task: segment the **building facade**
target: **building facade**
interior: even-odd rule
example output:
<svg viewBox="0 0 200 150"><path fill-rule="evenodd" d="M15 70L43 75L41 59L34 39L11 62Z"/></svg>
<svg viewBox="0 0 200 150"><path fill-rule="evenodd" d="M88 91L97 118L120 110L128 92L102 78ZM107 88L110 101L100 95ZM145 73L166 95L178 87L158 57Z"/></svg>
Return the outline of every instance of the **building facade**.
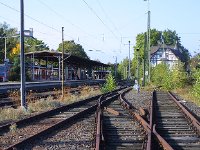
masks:
<svg viewBox="0 0 200 150"><path fill-rule="evenodd" d="M178 64L179 61L184 62L184 58L182 53L181 50L177 49L177 47L175 46L170 46L163 44L162 45L154 46L151 47L151 57L150 62L151 60L151 66L154 67L159 64L163 62L165 63L170 67L168 68L172 68L174 65Z"/></svg>

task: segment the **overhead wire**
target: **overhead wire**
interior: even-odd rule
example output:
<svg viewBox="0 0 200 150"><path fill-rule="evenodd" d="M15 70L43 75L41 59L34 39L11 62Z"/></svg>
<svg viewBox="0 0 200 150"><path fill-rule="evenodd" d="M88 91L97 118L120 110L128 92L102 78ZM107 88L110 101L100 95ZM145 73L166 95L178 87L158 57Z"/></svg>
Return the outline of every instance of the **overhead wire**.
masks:
<svg viewBox="0 0 200 150"><path fill-rule="evenodd" d="M59 33L61 33L61 30L59 30L44 23L45 22L39 21L40 20L34 18L29 15L28 16L25 12L24 14L25 16L30 19L40 24L53 30ZM0 4L16 12L20 13L20 11L15 8L8 5L2 2L0 2ZM100 17L98 17L104 25L105 27L106 25L106 27L115 37L116 39L117 37L113 32L113 31L109 29L109 27L102 21ZM92 11L97 15L95 16L98 16L92 8L84 1L91 10ZM64 35L73 39L74 39L74 38L68 35L64 34ZM52 9L52 11L58 15L59 15L59 14ZM86 45L88 45L88 44L81 42L82 43ZM77 26L72 23L72 25L76 26L77 28ZM95 50L97 48L91 48ZM41 33L44 34L46 33Z"/></svg>
<svg viewBox="0 0 200 150"><path fill-rule="evenodd" d="M84 0L82 0L85 4L90 10L100 21L112 34L117 40L118 38L115 34L104 22L98 15L90 5Z"/></svg>
<svg viewBox="0 0 200 150"><path fill-rule="evenodd" d="M99 0L95 0L99 3L98 4L100 7L102 11L106 17L110 22L113 26L116 31L121 35L119 36L122 36L121 32L120 32L114 23L106 12L102 5L101 4Z"/></svg>
<svg viewBox="0 0 200 150"><path fill-rule="evenodd" d="M40 0L37 1L39 2L51 11L62 19L69 24L78 29L89 36L98 40L99 40L97 37L87 32L83 29L77 25L73 23L67 19L66 20L65 16L62 15L48 5L42 1ZM80 35L78 38L80 39Z"/></svg>

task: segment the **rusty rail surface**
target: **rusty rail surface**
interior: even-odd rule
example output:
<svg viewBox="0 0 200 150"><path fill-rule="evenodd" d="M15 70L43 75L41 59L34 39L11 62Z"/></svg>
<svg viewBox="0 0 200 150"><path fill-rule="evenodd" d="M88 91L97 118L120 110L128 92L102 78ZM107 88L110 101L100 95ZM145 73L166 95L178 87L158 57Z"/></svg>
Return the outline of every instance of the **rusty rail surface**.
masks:
<svg viewBox="0 0 200 150"><path fill-rule="evenodd" d="M74 122L81 118L81 117L88 116L86 115L92 112L95 112L98 106L98 104L96 102L91 105L93 106L90 106L91 103L89 104L87 108L85 108L79 112L76 113L78 114L73 114L71 117L65 118L57 123L52 125L47 128L42 130L37 133L32 134L34 135L29 136L26 138L17 142L12 145L6 147L5 150L10 150L14 148L20 148L29 143L36 140L40 137L48 134L59 129L63 126L69 125ZM116 91L104 94L103 97L107 100L102 101L102 103L107 103L107 101L109 101L117 97L118 95L117 91L120 89L116 90ZM81 104L84 106L85 101L82 101ZM95 99L89 99L91 101ZM77 103L75 104L77 105L79 104L81 103ZM73 104L71 107L74 106ZM58 111L57 109L56 111ZM45 115L47 115L46 113ZM99 133L99 130L98 131Z"/></svg>
<svg viewBox="0 0 200 150"><path fill-rule="evenodd" d="M19 142L12 145L7 148L3 149L6 150L10 150L17 149L19 147L23 146L23 145L28 143L39 138L40 137L48 134L54 131L59 129L60 128L61 128L67 124L69 124L73 122L81 117L84 117L82 116L86 115L92 111L95 111L97 107L97 105L94 105L89 108L82 111L77 114L76 114L71 117L59 122L56 124L38 133L27 138L22 141L19 141Z"/></svg>
<svg viewBox="0 0 200 150"><path fill-rule="evenodd" d="M155 136L157 140L162 146L164 149L169 150L173 150L169 144L159 135L153 127L155 126L154 123L155 123L154 112L155 111L154 108L156 96L156 94L154 91L150 106L150 113L149 124L144 120L142 116L141 116L135 112L131 112L133 115L138 121L143 126L147 133L148 134L147 141L146 149L149 150L153 149L152 146L153 143L151 143L155 141L152 140L152 136ZM126 103L124 105L128 107L125 108L129 109L127 108L132 108L132 106L128 106L128 105L132 105L130 103L126 104L127 100L124 101L124 100L123 96L122 96L125 92L120 95L120 99L122 99L122 103Z"/></svg>
<svg viewBox="0 0 200 150"><path fill-rule="evenodd" d="M181 109L191 121L194 126L195 126L199 133L200 133L200 122L186 109L182 106L182 105L176 98L173 94L172 92L168 92L168 93L170 96L174 101Z"/></svg>
<svg viewBox="0 0 200 150"><path fill-rule="evenodd" d="M161 137L163 136L160 136L157 132L155 128L156 125L154 124L153 128L153 132L154 134L157 138L160 143L161 143L165 150L175 150Z"/></svg>
<svg viewBox="0 0 200 150"><path fill-rule="evenodd" d="M176 99L172 93L168 92L158 92L154 91L155 95L154 100L157 104L154 108L156 117L156 124L153 125L153 132L156 136L159 141L163 146L164 148L168 150L189 148L192 149L198 149L198 144L200 141L199 137L200 133L200 128L198 120L188 111L184 108L180 102Z"/></svg>
<svg viewBox="0 0 200 150"><path fill-rule="evenodd" d="M96 141L95 150L99 150L100 149L101 137L101 101L102 97L101 96L98 100L98 105L97 109L96 113L97 111L96 121L97 125L96 132Z"/></svg>

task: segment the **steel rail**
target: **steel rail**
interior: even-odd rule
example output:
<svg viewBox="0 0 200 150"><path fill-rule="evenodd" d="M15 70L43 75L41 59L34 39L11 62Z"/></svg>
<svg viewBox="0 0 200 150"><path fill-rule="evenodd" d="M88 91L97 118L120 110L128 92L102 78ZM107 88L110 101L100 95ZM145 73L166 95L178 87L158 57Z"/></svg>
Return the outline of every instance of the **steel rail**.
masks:
<svg viewBox="0 0 200 150"><path fill-rule="evenodd" d="M101 101L102 97L101 96L98 100L98 105L97 109L96 113L97 111L96 120L97 127L96 130L96 141L95 150L99 150L100 149L101 137L101 124L102 126L101 121L101 112L102 114L101 107Z"/></svg>
<svg viewBox="0 0 200 150"><path fill-rule="evenodd" d="M7 125L0 126L0 132L4 132L9 131L9 127L13 124L15 124L19 127L25 124L25 123L37 120L41 119L40 120L48 116L50 116L65 110L68 109L75 107L79 105L83 105L88 102L95 100L93 99L97 99L101 96L99 95L97 96L95 96L81 101L75 102L71 104L66 105L53 109L49 111L46 111L41 113L27 118L17 121L15 121L11 123L5 124Z"/></svg>
<svg viewBox="0 0 200 150"><path fill-rule="evenodd" d="M151 130L156 137L159 142L160 142L164 149L165 148L167 150L173 150L173 149L167 142L164 138L161 138L163 137L159 135L161 134L158 134L155 128L156 124L155 123L155 111L156 113L155 106L155 102L157 101L156 90L154 90L153 93L153 95L151 103L151 107L150 122L150 126Z"/></svg>
<svg viewBox="0 0 200 150"><path fill-rule="evenodd" d="M101 120L102 116L102 108L105 104L109 102L108 100L104 100L105 98L106 97L102 96L98 99L98 105L96 113L97 114L96 121L97 122L96 125L96 141L95 150L100 150L101 148L102 141L103 137L101 136L103 136L102 131L102 118ZM114 96L113 97L113 98L118 96L119 94L119 93ZM130 89L129 87L128 90ZM127 90L126 88L125 90Z"/></svg>
<svg viewBox="0 0 200 150"><path fill-rule="evenodd" d="M190 119L192 123L199 133L200 133L200 122L186 109L182 106L182 105L176 98L172 92L168 92L168 93L173 100L179 107L180 109L181 107L181 109L186 116Z"/></svg>
<svg viewBox="0 0 200 150"><path fill-rule="evenodd" d="M147 142L148 140L147 144L147 148L145 149L150 150L151 150L151 134L152 134L150 126L140 115L135 112L134 112L130 109L136 109L124 98L123 98L126 92L128 92L133 88L130 88L128 89L121 94L120 95L120 100L122 104L122 105L126 107L126 109L128 109L130 113L143 127L146 131L148 135L148 139Z"/></svg>
<svg viewBox="0 0 200 150"><path fill-rule="evenodd" d="M163 140L165 139L161 136L159 135L161 134L158 134L155 128L156 125L154 123L153 128L153 132L154 134L157 138L164 148L166 150L175 150L165 141L167 140Z"/></svg>
<svg viewBox="0 0 200 150"><path fill-rule="evenodd" d="M74 122L78 119L80 119L80 117L83 117L89 113L93 112L97 109L98 105L97 103L92 106L89 106L91 107L84 109L86 110L81 111L74 115L66 119L62 120L55 124L49 127L48 128L41 131L36 134L29 137L28 137L22 141L20 141L6 148L5 150L10 150L16 148L21 147L27 143L37 139L41 136L51 133L51 132L56 130L62 127L63 126L69 125L73 122ZM118 96L118 92L117 94L115 90L115 92L111 92L111 94L109 93L106 95L103 96L106 97L106 100L102 101L103 104L106 103L111 100L116 98Z"/></svg>
<svg viewBox="0 0 200 150"><path fill-rule="evenodd" d="M73 122L81 117L82 117L87 114L91 112L96 110L97 106L97 104L96 104L72 116L59 122L52 126L34 135L27 138L22 141L20 141L17 143L12 145L5 149L6 150L10 150L17 149L17 147L20 147L27 143L37 139L40 137L50 133L53 131L57 130L62 127L65 126L67 125L65 124L70 124L70 122Z"/></svg>
<svg viewBox="0 0 200 150"><path fill-rule="evenodd" d="M153 149L152 148L152 135L154 135L162 146L164 148L167 150L173 150L171 146L155 131L153 127L155 126L154 123L154 106L156 97L156 93L154 93L155 91L153 93L153 97L152 99L150 109L151 107L150 114L150 119L149 124L138 114L137 113L132 111L131 113L133 114L133 115L138 121L143 126L147 133L148 134L147 145L146 149L149 150ZM120 97L124 103L126 103L126 102L122 96L122 94L124 94L123 92L120 96ZM126 108L131 108L131 106L130 106ZM128 105L131 105L130 102ZM126 105L128 104L126 104L124 104Z"/></svg>

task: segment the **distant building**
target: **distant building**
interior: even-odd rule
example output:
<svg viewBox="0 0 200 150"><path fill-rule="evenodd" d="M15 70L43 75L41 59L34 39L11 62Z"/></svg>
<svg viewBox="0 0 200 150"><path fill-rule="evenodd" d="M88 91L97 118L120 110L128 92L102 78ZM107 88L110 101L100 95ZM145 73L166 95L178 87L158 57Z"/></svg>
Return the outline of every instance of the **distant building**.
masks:
<svg viewBox="0 0 200 150"><path fill-rule="evenodd" d="M10 71L10 65L8 60L6 60L4 64L0 64L0 82L3 82L8 81L9 71L10 73L9 69Z"/></svg>
<svg viewBox="0 0 200 150"><path fill-rule="evenodd" d="M184 62L184 57L182 52L178 49L177 50L177 46L171 46L163 44L161 44L157 46L152 46L151 49L151 59L150 59L152 67L154 67L162 62L163 62L169 65L170 69L171 68L176 64L181 61L182 62Z"/></svg>

